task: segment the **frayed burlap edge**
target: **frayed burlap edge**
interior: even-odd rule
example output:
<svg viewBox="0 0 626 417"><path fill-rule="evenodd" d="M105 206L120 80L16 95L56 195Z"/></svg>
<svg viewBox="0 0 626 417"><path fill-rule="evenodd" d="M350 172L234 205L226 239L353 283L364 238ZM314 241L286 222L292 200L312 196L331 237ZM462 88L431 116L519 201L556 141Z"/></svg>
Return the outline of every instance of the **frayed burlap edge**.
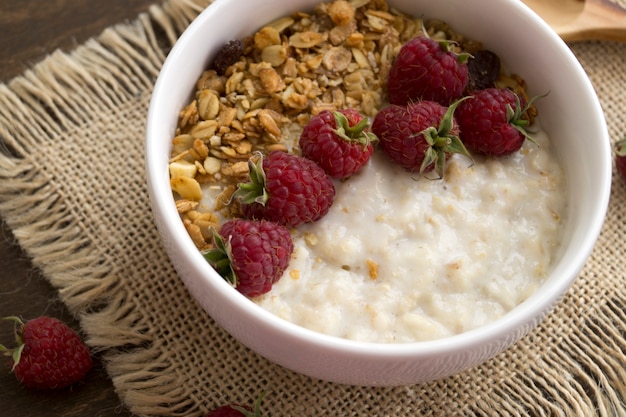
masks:
<svg viewBox="0 0 626 417"><path fill-rule="evenodd" d="M191 21L209 4L212 0L171 0L160 6L153 6L131 24L123 24L106 30L96 39L91 39L70 54L58 51L7 85L0 84L0 149L4 155L0 159L1 181L0 186L0 212L19 243L30 250L30 254L44 273L60 291L63 300L74 313L78 312L100 300L107 300L117 291L115 279L107 275L106 261L93 258L94 250L64 203L45 169L29 158L32 149L49 137L62 136L67 129L89 124L99 108L110 108L134 96L151 90L168 50ZM62 258L69 250L76 254L73 261ZM103 267L94 269L99 263Z"/></svg>
<svg viewBox="0 0 626 417"><path fill-rule="evenodd" d="M129 300L130 294L109 266L116 261L95 247L46 170L30 157L30 150L46 138L62 136L67 129L89 124L94 113L120 104L151 89L168 50L183 30L210 1L171 0L162 5L153 7L134 22L114 27L69 54L58 52L7 85L0 85L0 147L0 212L18 241L58 291L70 311L78 317L92 347L102 352L117 391L127 406L137 415L199 415L202 409L171 368L175 366L142 324L141 314ZM623 206L625 191L622 183L615 183L609 217L618 222L606 225L594 255L575 286L554 314L519 344L482 367L449 379L404 389L385 389L339 388L344 398L386 398L416 392L428 392L433 403L414 407L422 410L421 415L446 415L446 403L465 415L584 416L626 416L623 404L626 378L624 288L617 283L624 278L619 261L613 264L611 246L624 236L624 217L617 211ZM594 284L608 279L616 284ZM440 410L431 406L439 401ZM584 309L588 314L576 314Z"/></svg>
<svg viewBox="0 0 626 417"><path fill-rule="evenodd" d="M65 131L89 125L99 110L118 106L141 94L149 94L169 50L186 27L213 0L171 0L151 7L133 22L121 24L107 29L95 39L91 39L70 53L56 51L22 75L0 86L0 213L17 241L26 251L35 265L58 291L60 298L79 321L92 351L102 353L106 368L114 383L116 390L130 410L140 415L179 415L174 410L189 408L174 373L162 371L175 365L159 360L157 349L150 349L153 340L138 323L141 315L131 300L132 296L120 281L123 277L112 271L112 257L95 247L69 206L46 168L31 157L32 149L52 137L62 137ZM164 412L163 403L171 406Z"/></svg>

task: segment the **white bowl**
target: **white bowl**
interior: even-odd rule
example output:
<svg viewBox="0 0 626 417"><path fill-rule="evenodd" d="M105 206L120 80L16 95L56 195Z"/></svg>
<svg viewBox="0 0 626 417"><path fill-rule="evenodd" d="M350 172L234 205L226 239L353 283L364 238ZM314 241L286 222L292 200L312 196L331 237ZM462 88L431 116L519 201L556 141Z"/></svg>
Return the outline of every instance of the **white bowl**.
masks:
<svg viewBox="0 0 626 417"><path fill-rule="evenodd" d="M257 0L251 8L248 0L217 0L190 25L170 53L155 86L148 116L146 147L147 179L153 212L167 252L189 291L216 322L253 351L286 368L315 378L354 385L385 386L412 384L449 376L480 364L509 347L530 331L549 313L575 280L594 246L603 222L610 192L611 174L611 150L603 113L589 79L565 43L538 17L519 0L389 0L390 5L411 14L445 20L461 33L481 41L527 80L531 96L550 91L549 95L538 102L543 126L554 144L567 176L569 203L562 248L546 281L536 293L519 306L495 322L459 335L433 341L402 344L381 344L356 342L320 334L287 322L262 309L232 288L210 267L191 241L178 216L169 183L168 164L171 143L179 112L187 103L195 87L195 82L217 51L225 42L251 34L265 23L295 11L311 9L319 0Z"/></svg>

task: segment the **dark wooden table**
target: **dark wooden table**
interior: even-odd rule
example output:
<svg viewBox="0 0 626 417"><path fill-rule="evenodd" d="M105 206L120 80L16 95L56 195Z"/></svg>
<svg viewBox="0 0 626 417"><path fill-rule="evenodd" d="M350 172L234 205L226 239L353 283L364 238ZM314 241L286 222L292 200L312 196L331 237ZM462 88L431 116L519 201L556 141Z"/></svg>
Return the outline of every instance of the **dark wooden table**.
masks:
<svg viewBox="0 0 626 417"><path fill-rule="evenodd" d="M6 82L18 75L56 49L69 50L95 36L108 26L133 19L157 0L0 0L0 82ZM121 403L98 357L94 357L94 367L83 382L69 390L54 392L44 392L30 391L19 384L10 372L8 358L1 356L0 361L0 415L10 417L50 417L127 417L132 416ZM0 229L0 316L16 315L26 318L32 318L43 314L58 317L78 330L77 324L59 300L53 288L33 266L28 257L15 242L10 231L2 221ZM0 321L0 343L7 345L12 343L12 325Z"/></svg>

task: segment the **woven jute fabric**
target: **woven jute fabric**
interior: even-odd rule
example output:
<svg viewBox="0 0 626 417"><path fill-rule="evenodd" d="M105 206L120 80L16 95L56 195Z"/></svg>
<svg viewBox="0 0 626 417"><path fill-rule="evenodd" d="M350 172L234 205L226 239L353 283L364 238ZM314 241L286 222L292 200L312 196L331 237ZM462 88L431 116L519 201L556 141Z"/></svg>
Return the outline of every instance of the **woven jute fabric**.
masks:
<svg viewBox="0 0 626 417"><path fill-rule="evenodd" d="M274 365L238 343L210 319L188 293L170 263L160 241L149 206L144 169L144 135L147 110L152 88L168 49L209 0L172 0L155 6L132 22L113 27L69 53L54 53L27 72L0 87L0 214L72 313L78 317L90 347L103 356L106 368L121 399L136 416L200 416L212 407L225 402L251 403L264 390L263 413L273 416L322 415L353 416L626 416L626 337L626 226L626 186L615 176L607 218L598 243L575 284L546 320L519 343L480 367L443 380L410 386L388 388L352 387L314 380ZM626 133L626 44L593 41L570 45L597 89L607 119L612 142Z"/></svg>

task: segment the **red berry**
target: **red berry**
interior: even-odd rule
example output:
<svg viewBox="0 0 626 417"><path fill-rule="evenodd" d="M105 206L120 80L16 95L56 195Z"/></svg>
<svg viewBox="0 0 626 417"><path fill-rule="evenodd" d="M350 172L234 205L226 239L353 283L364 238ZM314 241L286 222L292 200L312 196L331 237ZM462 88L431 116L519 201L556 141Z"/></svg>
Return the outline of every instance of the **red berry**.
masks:
<svg viewBox="0 0 626 417"><path fill-rule="evenodd" d="M250 160L250 183L240 184L236 196L242 201L242 212L247 219L263 219L275 222L290 228L306 223L316 221L325 215L331 207L335 194L335 189L331 178L315 162L303 157L280 151L274 151L265 157L259 158L257 162Z"/></svg>
<svg viewBox="0 0 626 417"><path fill-rule="evenodd" d="M379 139L381 148L390 159L410 172L424 173L435 170L441 178L445 170L445 162L451 153L468 154L458 137L458 128L453 115L458 102L447 108L437 103L430 101L422 101L403 106L391 105L381 110L376 116L372 125L372 129Z"/></svg>
<svg viewBox="0 0 626 417"><path fill-rule="evenodd" d="M203 417L261 417L261 408L260 406L264 396L263 392L258 398L254 405L254 408L246 405L232 404L228 404L220 406L212 410L207 414Z"/></svg>
<svg viewBox="0 0 626 417"><path fill-rule="evenodd" d="M293 243L289 230L284 226L264 220L258 221L238 219L234 219L223 224L218 234L214 234L215 249L207 252L204 256L215 269L240 292L249 297L254 297L268 292L274 283L278 281L289 264L290 258L293 251Z"/></svg>
<svg viewBox="0 0 626 417"><path fill-rule="evenodd" d="M456 118L460 128L462 141L469 150L478 153L493 156L509 155L520 149L524 142L529 137L525 129L528 122L523 117L528 107L524 108L518 96L510 90L502 88L489 88L474 92L468 99L463 101L456 112Z"/></svg>
<svg viewBox="0 0 626 417"><path fill-rule="evenodd" d="M12 356L13 370L17 379L27 387L37 389L58 389L67 387L83 379L92 366L92 361L88 347L83 342L77 333L57 318L42 316L23 323L18 317L9 317L5 319L14 321L16 327L15 331L18 347L9 350L0 344L0 350Z"/></svg>
<svg viewBox="0 0 626 417"><path fill-rule="evenodd" d="M618 174L625 183L626 181L626 138L625 138L615 143L615 161L616 169Z"/></svg>
<svg viewBox="0 0 626 417"><path fill-rule="evenodd" d="M255 414L252 414L252 410L250 407L238 405L232 404L234 405L224 405L216 408L204 416L207 417L242 417L255 416Z"/></svg>
<svg viewBox="0 0 626 417"><path fill-rule="evenodd" d="M469 55L465 54L456 54L449 50L449 42L439 42L430 38L420 36L410 40L403 45L394 61L390 70L387 89L390 104L404 105L408 103L423 100L437 102L442 105L447 106L461 97L469 81L468 67L466 63Z"/></svg>
<svg viewBox="0 0 626 417"><path fill-rule="evenodd" d="M312 160L322 167L329 176L340 179L347 178L355 173L368 162L373 152L372 142L376 140L375 136L370 132L368 119L364 117L357 111L353 109L343 109L336 112L325 110L312 118L302 132L299 143L303 156Z"/></svg>

